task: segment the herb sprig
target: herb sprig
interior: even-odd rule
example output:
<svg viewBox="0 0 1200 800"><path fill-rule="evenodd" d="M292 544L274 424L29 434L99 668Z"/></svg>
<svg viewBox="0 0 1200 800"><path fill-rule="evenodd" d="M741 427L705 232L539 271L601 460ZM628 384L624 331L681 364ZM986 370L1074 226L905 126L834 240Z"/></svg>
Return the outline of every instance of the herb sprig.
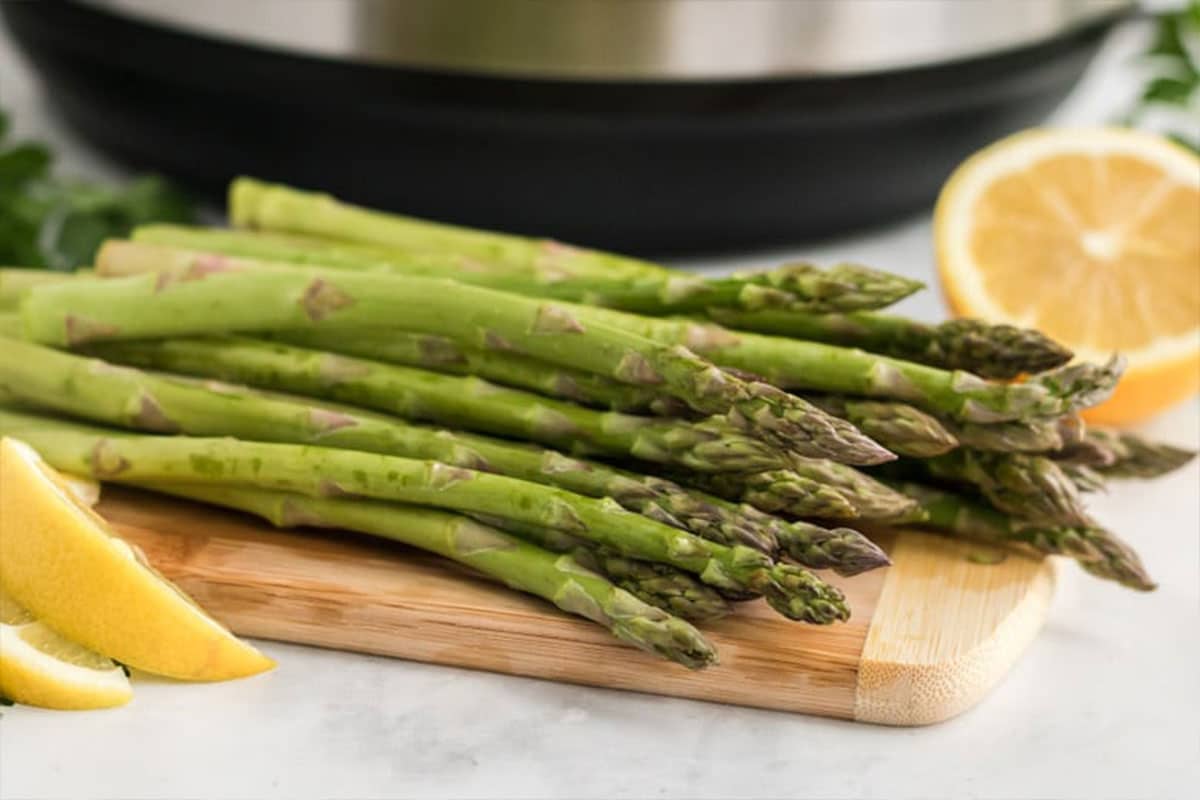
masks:
<svg viewBox="0 0 1200 800"><path fill-rule="evenodd" d="M1200 152L1200 0L1191 0L1185 7L1158 15L1154 42L1142 58L1150 76L1131 118L1132 125L1164 134L1192 150Z"/></svg>
<svg viewBox="0 0 1200 800"><path fill-rule="evenodd" d="M191 201L162 177L147 176L119 186L59 177L52 175L53 155L46 145L35 142L7 143L9 128L7 115L0 110L0 264L27 267L42 267L55 270L70 270L90 264L97 247L107 238L124 236L135 226L152 222L192 222L196 217Z"/></svg>

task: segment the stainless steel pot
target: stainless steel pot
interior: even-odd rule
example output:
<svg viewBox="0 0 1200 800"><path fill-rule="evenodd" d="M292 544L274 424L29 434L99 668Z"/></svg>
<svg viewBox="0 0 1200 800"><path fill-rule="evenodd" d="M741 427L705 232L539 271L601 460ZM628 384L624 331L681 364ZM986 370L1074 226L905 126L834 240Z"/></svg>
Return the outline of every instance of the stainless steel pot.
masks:
<svg viewBox="0 0 1200 800"><path fill-rule="evenodd" d="M435 219L539 235L635 252L692 251L789 243L879 222L928 207L948 174L968 154L1003 134L1041 122L1074 85L1110 28L1131 4L1122 0L79 0L0 2L0 15L48 85L47 99L87 140L137 167L162 171L216 196L232 175L246 173L328 191L354 201Z"/></svg>
<svg viewBox="0 0 1200 800"><path fill-rule="evenodd" d="M85 0L91 4L182 31L300 54L438 71L548 79L644 81L711 81L855 74L913 68L987 55L1038 43L1082 27L1129 7L1133 0L248 0Z"/></svg>

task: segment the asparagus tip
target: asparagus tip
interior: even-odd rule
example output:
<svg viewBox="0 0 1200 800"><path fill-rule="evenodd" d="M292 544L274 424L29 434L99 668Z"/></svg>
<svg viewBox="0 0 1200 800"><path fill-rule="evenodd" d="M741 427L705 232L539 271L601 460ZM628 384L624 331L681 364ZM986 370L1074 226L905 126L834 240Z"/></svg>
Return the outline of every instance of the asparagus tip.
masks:
<svg viewBox="0 0 1200 800"><path fill-rule="evenodd" d="M820 625L824 625L839 621L847 621L850 617L850 610L842 592L805 568L787 564L775 564L770 571L770 581L764 589L765 598L771 607L789 619Z"/></svg>

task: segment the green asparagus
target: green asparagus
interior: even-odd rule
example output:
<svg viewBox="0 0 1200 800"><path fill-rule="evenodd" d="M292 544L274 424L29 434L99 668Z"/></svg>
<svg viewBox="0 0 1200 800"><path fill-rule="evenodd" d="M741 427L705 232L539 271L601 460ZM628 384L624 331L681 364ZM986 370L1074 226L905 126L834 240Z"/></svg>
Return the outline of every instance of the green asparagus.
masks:
<svg viewBox="0 0 1200 800"><path fill-rule="evenodd" d="M914 476L924 481L931 480L973 487L984 495L997 509L1016 516L1031 519L1042 519L1061 525L1087 525L1088 519L1076 486L1056 462L1043 456L1017 453L991 453L960 449L947 454L924 460L907 460L883 472L897 476Z"/></svg>
<svg viewBox="0 0 1200 800"><path fill-rule="evenodd" d="M577 368L635 385L657 387L703 413L726 414L731 422L756 435L807 454L864 464L879 463L894 456L849 424L767 384L741 381L678 346L660 345L607 324L584 325L561 305L437 279L286 267L245 269L218 256L171 251L175 261L161 263L162 272L101 280L83 279L33 288L23 299L21 308L27 338L47 344L74 346L90 342L237 331L265 331L294 328L388 325L401 321L404 329L445 336L469 334L475 346L516 350L560 366Z"/></svg>
<svg viewBox="0 0 1200 800"><path fill-rule="evenodd" d="M1112 466L1117 462L1117 453L1115 449L1094 436L1085 436L1082 440L1074 443L1068 447L1060 447L1050 455L1061 465L1079 465L1096 469Z"/></svg>
<svg viewBox="0 0 1200 800"><path fill-rule="evenodd" d="M721 365L745 371L783 388L890 399L910 403L942 418L961 422L992 423L1058 416L1099 403L1110 395L1124 368L1124 360L1116 356L1104 365L1079 363L1044 372L1021 384L990 382L968 372L949 371L849 348L821 343L732 331L713 324L682 320L643 317L606 309L570 306L571 312L588 325L594 322L619 326L665 344L681 344Z"/></svg>
<svg viewBox="0 0 1200 800"><path fill-rule="evenodd" d="M853 576L891 563L884 551L858 531L845 527L827 528L805 521L780 522L776 527L776 535L783 551L800 564L813 569L831 569L841 576Z"/></svg>
<svg viewBox="0 0 1200 800"><path fill-rule="evenodd" d="M804 395L808 400L829 413L851 422L873 439L899 455L920 458L942 454L954 449L960 444L953 434L936 418L909 405L896 402L870 400L834 395Z"/></svg>
<svg viewBox="0 0 1200 800"><path fill-rule="evenodd" d="M236 227L328 236L332 238L425 252L448 251L488 262L539 269L552 269L571 276L618 276L623 278L652 277L667 272L662 267L645 261L566 245L557 242L458 227L364 209L340 202L327 195L296 190L285 186L268 184L246 177L234 179L229 188L228 211L231 223Z"/></svg>
<svg viewBox="0 0 1200 800"><path fill-rule="evenodd" d="M147 243L229 255L309 265L431 277L448 277L462 282L531 296L574 301L649 314L701 312L710 307L741 309L785 308L814 312L843 311L887 306L923 287L921 282L851 264L841 264L825 270L801 262L768 271L735 273L725 278L707 278L656 268L633 276L612 272L577 274L544 259L523 263L489 260L455 250L385 247L305 235L216 230L172 225L153 225L137 230L134 244Z"/></svg>
<svg viewBox="0 0 1200 800"><path fill-rule="evenodd" d="M606 548L594 545L564 532L474 514L479 522L524 539L546 550L570 555L576 562L608 579L641 600L692 622L711 621L728 615L732 610L729 602L714 589L705 585L691 575L668 565L628 558Z"/></svg>
<svg viewBox="0 0 1200 800"><path fill-rule="evenodd" d="M718 663L717 651L703 635L688 623L642 601L566 555L555 554L467 518L437 510L375 501L309 497L294 493L196 483L144 483L143 488L251 513L281 528L305 526L346 529L396 541L435 553L475 569L516 589L544 598L568 613L581 616L608 628L619 640L697 670Z"/></svg>
<svg viewBox="0 0 1200 800"><path fill-rule="evenodd" d="M1093 492L1102 491L1106 488L1104 476L1094 468L1081 464L1058 461L1054 461L1058 467L1079 492Z"/></svg>
<svg viewBox="0 0 1200 800"><path fill-rule="evenodd" d="M700 471L756 470L777 467L788 459L776 449L733 430L719 416L696 422L602 412L498 386L474 377L457 377L238 337L222 338L116 342L90 346L89 351L114 362L205 377L344 402L410 418L510 437L528 439L576 454L601 454L683 466Z"/></svg>
<svg viewBox="0 0 1200 800"><path fill-rule="evenodd" d="M1056 417L1024 421L989 424L942 422L962 446L981 451L1003 452L1046 453L1059 450L1064 446L1062 427Z"/></svg>
<svg viewBox="0 0 1200 800"><path fill-rule="evenodd" d="M438 463L331 448L241 441L236 439L137 435L70 423L0 408L0 435L13 435L26 441L57 469L102 480L126 482L216 482L298 492L319 497L362 497L436 507L460 512L485 514L570 533L634 558L669 564L698 575L705 583L720 588L761 593L772 607L787 617L821 625L848 618L849 610L841 593L802 568L776 563L759 551L740 546L726 547L625 510L611 499L597 500L543 485Z"/></svg>
<svg viewBox="0 0 1200 800"><path fill-rule="evenodd" d="M681 473L676 477L681 483L694 486L721 497L749 504L767 513L782 513L791 516L840 520L857 519L876 521L916 521L920 517L913 517L915 503L873 478L850 468L819 460L795 459L791 469L744 473L721 473L717 474Z"/></svg>
<svg viewBox="0 0 1200 800"><path fill-rule="evenodd" d="M22 328L20 318L16 312L0 311L0 336L12 338L20 338Z"/></svg>
<svg viewBox="0 0 1200 800"><path fill-rule="evenodd" d="M381 247L401 250L384 254L384 259L407 267L416 261L456 272L524 274L538 279L534 289L575 284L575 299L604 304L622 302L632 310L671 312L717 306L751 309L784 305L821 310L846 310L884 307L920 289L921 282L850 265L824 273L804 265L791 265L777 270L706 281L644 261L547 241L448 226L355 207L326 196L240 177L230 185L229 214L234 226L321 236L340 241L331 246L342 249L342 266L360 266L364 259L353 254L355 243L373 245L366 253L368 261L378 263ZM258 257L278 258L278 253Z"/></svg>
<svg viewBox="0 0 1200 800"><path fill-rule="evenodd" d="M896 488L917 501L928 516L927 526L963 537L990 543L1013 545L1036 553L1071 556L1092 574L1138 590L1147 591L1156 588L1136 553L1116 536L1090 523L1076 527L1060 527L1007 515L1001 512L951 493L912 483L895 484Z"/></svg>
<svg viewBox="0 0 1200 800"><path fill-rule="evenodd" d="M0 311L15 310L19 305L21 299L27 290L36 285L58 282L72 278L75 273L67 273L42 269L29 269L6 267L0 267Z"/></svg>
<svg viewBox="0 0 1200 800"><path fill-rule="evenodd" d="M936 324L928 324L901 317L866 311L842 314L783 312L774 310L744 311L733 309L711 309L710 317L729 328L851 347L949 370L962 370L987 378L1010 379L1026 373L1037 373L1064 365L1072 359L1071 351L1038 331L1006 325L988 324L974 319L958 319Z"/></svg>
<svg viewBox="0 0 1200 800"><path fill-rule="evenodd" d="M651 413L663 416L684 416L691 413L685 404L652 388L629 385L579 370L564 368L511 352L468 347L445 337L414 333L387 328L328 331L318 329L286 331L267 335L270 339L302 347L458 375L473 375L492 382L590 406L631 413Z"/></svg>
<svg viewBox="0 0 1200 800"><path fill-rule="evenodd" d="M1084 443L1106 454L1101 463L1092 464L1093 468L1106 476L1118 478L1154 478L1178 469L1196 457L1195 451L1149 440L1134 433L1104 429L1090 428L1086 431ZM1064 455L1068 460L1079 455L1078 449L1068 449Z"/></svg>
<svg viewBox="0 0 1200 800"><path fill-rule="evenodd" d="M607 309L563 303L553 306L579 324L605 331L619 329L668 345L683 345L725 366L765 379L785 389L799 389L900 400L954 421L989 423L1057 416L1100 402L1110 394L1125 365L1117 356L1104 365L1073 364L1043 373L1021 384L992 383L967 372L944 370L856 350L817 343L731 331L712 324L640 316ZM154 265L186 276L198 270L237 270L254 265L260 271L287 272L291 279L312 273L307 269L280 267L277 262L257 262L165 249L160 258L148 259L147 269ZM486 336L473 335L457 320L433 331L473 346L487 346ZM346 324L370 325L363 313L338 317ZM423 280L342 272L359 279L376 277L404 282ZM61 316L61 308L46 314L35 304L34 318ZM63 287L48 287L28 297L28 302ZM847 463L868 463L868 453L858 460L838 458ZM290 327L312 327L300 320L292 320ZM42 335L64 337L63 331L52 330ZM726 376L740 386L759 386ZM805 431L809 437L822 437L821 431ZM218 316L227 319L232 315L222 311ZM129 331L107 334L131 336ZM792 435L803 440L803 434L793 431ZM402 327L413 329L406 319Z"/></svg>
<svg viewBox="0 0 1200 800"><path fill-rule="evenodd" d="M557 452L497 439L426 428L357 409L278 395L268 395L238 386L162 376L0 337L0 396L94 421L138 430L206 436L227 435L250 440L322 445L433 461L551 485L593 498L612 497L626 509L724 544L744 544L774 555L779 546L768 525L715 498L708 498L664 480L570 458Z"/></svg>

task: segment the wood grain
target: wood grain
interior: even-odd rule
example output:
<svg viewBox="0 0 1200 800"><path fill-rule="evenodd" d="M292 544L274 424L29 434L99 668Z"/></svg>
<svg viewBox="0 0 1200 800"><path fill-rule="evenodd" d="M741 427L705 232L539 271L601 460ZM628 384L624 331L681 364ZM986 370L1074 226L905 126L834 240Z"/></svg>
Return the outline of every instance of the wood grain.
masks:
<svg viewBox="0 0 1200 800"><path fill-rule="evenodd" d="M548 604L471 576L455 565L392 543L330 532L277 531L249 517L138 492L107 488L98 509L124 538L142 549L152 564L238 634L576 683L893 724L923 724L962 710L984 695L1040 627L1050 593L1049 566L1015 556L994 567L967 562L965 545L914 532L882 537L879 542L893 554L896 566L850 579L831 578L845 591L855 613L850 623L826 627L807 626L783 620L760 601L740 605L735 615L704 627L721 654L721 665L694 673L627 647L591 623L565 615Z"/></svg>
<svg viewBox="0 0 1200 800"><path fill-rule="evenodd" d="M1054 562L1011 554L1000 564L976 563L969 556L1005 557L1003 551L927 535L906 533L898 538L890 552L895 563L882 589L861 658L857 687L855 719L894 725L922 725L945 720L973 706L999 681L1036 636L1047 615L1054 591Z"/></svg>

